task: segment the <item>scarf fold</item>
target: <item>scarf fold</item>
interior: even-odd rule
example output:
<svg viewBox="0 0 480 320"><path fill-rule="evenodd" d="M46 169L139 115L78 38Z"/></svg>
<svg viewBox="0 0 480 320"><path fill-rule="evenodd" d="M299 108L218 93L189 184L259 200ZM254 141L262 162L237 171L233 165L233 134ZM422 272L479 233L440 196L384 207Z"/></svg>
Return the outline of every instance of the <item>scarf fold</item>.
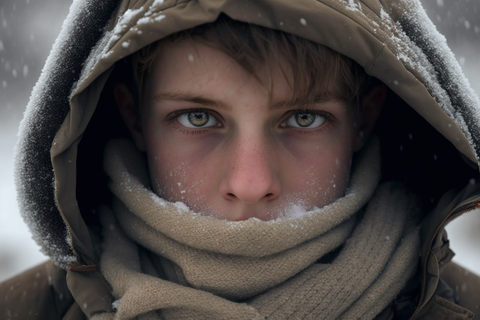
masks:
<svg viewBox="0 0 480 320"><path fill-rule="evenodd" d="M105 170L111 179L110 188L114 196L112 208L102 207L100 213L104 234L105 245L100 264L102 272L111 286L116 299L115 312L96 315L93 319L339 319L371 319L385 308L399 292L415 270L419 247L418 230L408 225L408 217L416 213L415 201L399 183L386 183L379 186L380 162L378 142L373 141L356 157L348 190L345 196L322 208L316 208L300 217L261 221L256 219L234 222L196 214L181 203L171 203L160 198L149 189L149 180L144 158L130 142L117 140L110 143L105 152ZM341 247L340 253L331 263L323 264L316 262L333 250Z"/></svg>

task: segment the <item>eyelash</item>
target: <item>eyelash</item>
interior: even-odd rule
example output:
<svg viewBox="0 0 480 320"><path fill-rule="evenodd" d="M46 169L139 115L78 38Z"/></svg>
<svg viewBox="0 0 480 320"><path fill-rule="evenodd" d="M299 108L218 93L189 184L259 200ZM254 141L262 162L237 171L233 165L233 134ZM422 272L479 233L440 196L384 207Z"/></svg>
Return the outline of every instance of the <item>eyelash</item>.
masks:
<svg viewBox="0 0 480 320"><path fill-rule="evenodd" d="M336 119L331 113L326 112L322 110L308 109L295 109L297 110L292 110L286 113L286 116L284 116L284 121L281 121L283 125L288 119L288 118L295 114L302 113L306 113L318 115L325 118L325 123L317 128L311 129L305 128L307 129L301 129L294 127L286 127L289 131L293 131L297 134L309 135L322 134L332 127L330 126L335 123Z"/></svg>
<svg viewBox="0 0 480 320"><path fill-rule="evenodd" d="M213 127L201 128L197 129L187 128L181 125L175 120L180 116L184 114L195 112L206 112L215 117L221 123L218 116L213 114L211 110L199 108L191 108L189 109L183 109L174 111L170 113L166 116L166 120L168 125L174 125L176 130L183 134L191 135L195 135L205 133L207 130Z"/></svg>
<svg viewBox="0 0 480 320"><path fill-rule="evenodd" d="M300 134L317 134L322 133L329 128L331 124L335 122L335 117L331 114L322 110L302 109L298 109L296 110L292 110L286 113L287 115L282 122L282 124L286 122L289 117L295 114L300 113L308 113L318 115L324 117L326 122L325 124L319 127L312 130L295 128L293 127L286 127L290 130ZM176 110L170 113L166 116L166 120L169 124L173 124L180 133L185 134L191 135L202 134L213 127L209 127L201 129L189 129L182 126L175 120L180 116L187 113L196 112L206 112L217 118L217 120L221 123L218 116L211 114L213 113L211 110L199 108L193 108L189 109Z"/></svg>

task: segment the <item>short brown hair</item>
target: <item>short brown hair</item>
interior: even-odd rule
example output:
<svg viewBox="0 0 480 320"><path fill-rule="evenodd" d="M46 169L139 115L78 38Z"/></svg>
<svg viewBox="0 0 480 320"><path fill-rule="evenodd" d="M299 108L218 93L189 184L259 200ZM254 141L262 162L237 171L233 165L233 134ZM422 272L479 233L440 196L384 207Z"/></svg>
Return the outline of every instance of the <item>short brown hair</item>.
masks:
<svg viewBox="0 0 480 320"><path fill-rule="evenodd" d="M140 101L142 100L143 86L147 76L159 51L168 43L173 43L185 40L192 40L209 45L222 51L231 57L243 68L255 76L258 64L269 66L266 62L278 63L280 58L284 58L290 64L293 74L293 83L290 83L294 93L293 100L301 105L312 103L318 99L339 99L353 102L358 106L370 80L364 69L354 61L331 49L300 37L280 31L234 20L223 14L214 22L176 33L149 45L138 51L133 57L135 78L139 89ZM269 74L269 82L267 86L271 97L273 86L270 69Z"/></svg>

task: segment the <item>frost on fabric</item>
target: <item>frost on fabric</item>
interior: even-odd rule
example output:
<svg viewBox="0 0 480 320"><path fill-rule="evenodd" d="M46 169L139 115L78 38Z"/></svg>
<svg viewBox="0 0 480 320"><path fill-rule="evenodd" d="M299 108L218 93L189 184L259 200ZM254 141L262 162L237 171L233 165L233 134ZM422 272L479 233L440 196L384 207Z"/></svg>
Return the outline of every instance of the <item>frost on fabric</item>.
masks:
<svg viewBox="0 0 480 320"><path fill-rule="evenodd" d="M177 210L185 212L189 212L190 210L190 209L185 203L177 201L177 202L174 203L174 205L177 209Z"/></svg>
<svg viewBox="0 0 480 320"><path fill-rule="evenodd" d="M360 12L361 10L360 3L358 0L358 4L354 2L356 1L354 0L346 0L347 4L346 9L351 11Z"/></svg>
<svg viewBox="0 0 480 320"><path fill-rule="evenodd" d="M150 196L155 203L156 204L162 207L166 207L168 205L172 205L176 208L179 213L192 213L190 208L184 203L178 201L174 203L168 201L160 197L156 194L152 192L150 192ZM199 214L193 213L197 216Z"/></svg>
<svg viewBox="0 0 480 320"><path fill-rule="evenodd" d="M164 19L165 17L164 15L160 15L156 17L152 18L151 16L157 11L158 11L160 7L163 3L165 1L161 0L155 0L149 8L145 14L144 17L140 18L137 22L138 25L142 25L147 24L154 22L158 22Z"/></svg>
<svg viewBox="0 0 480 320"><path fill-rule="evenodd" d="M115 300L112 304L113 311L114 310L118 310L119 306L120 306L121 300L119 299L117 300Z"/></svg>
<svg viewBox="0 0 480 320"><path fill-rule="evenodd" d="M150 195L152 199L153 199L156 204L161 206L164 207L167 205L167 201L162 198L161 198L157 195L155 193L151 192Z"/></svg>
<svg viewBox="0 0 480 320"><path fill-rule="evenodd" d="M281 214L275 219L271 220L273 222L279 222L291 220L300 219L307 216L321 214L329 210L337 205L337 201L326 205L320 208L316 206L313 207L313 209L309 210L306 209L306 205L303 203L292 203L280 209ZM350 190L347 190L344 198L354 197L355 193Z"/></svg>
<svg viewBox="0 0 480 320"><path fill-rule="evenodd" d="M382 6L380 9L380 16L382 20L387 20L387 22L390 18L390 17L384 10Z"/></svg>
<svg viewBox="0 0 480 320"><path fill-rule="evenodd" d="M54 137L69 111L69 94L73 84L80 74L82 64L100 35L101 31L116 5L116 1L110 0L105 0L100 9L97 2L92 0L74 1L67 17L47 59L39 79L34 87L22 121L19 127L19 137L15 152L15 180L20 210L21 215L31 231L33 238L41 248L42 252L51 258L58 266L65 267L68 262L74 259L73 254L68 243L68 232L55 203L55 187L50 152ZM23 74L28 74L28 66L23 68Z"/></svg>
<svg viewBox="0 0 480 320"><path fill-rule="evenodd" d="M151 17L160 7L164 1L162 0L155 0L145 13L145 7L143 7L136 9L127 9L124 14L119 17L118 21L113 30L109 31L103 29L103 35L92 50L90 55L85 61L81 76L77 83L80 84L91 74L97 62L101 59L108 58L111 53L114 53L110 49L131 27L154 22L158 22L164 19L165 15L159 15L156 17ZM122 42L122 47L126 49L130 47L130 40ZM137 34L143 34L142 30L136 29ZM72 95L77 89L77 85L72 89Z"/></svg>
<svg viewBox="0 0 480 320"><path fill-rule="evenodd" d="M467 138L478 158L480 143L480 129L478 125L480 121L480 101L477 95L471 87L454 55L448 46L445 37L438 32L434 24L428 17L420 2L416 0L405 0L412 10L403 14L400 23L409 40L409 44L413 47L413 54L410 58L402 57L407 65L412 65L420 70L428 90L448 115L453 118Z"/></svg>
<svg viewBox="0 0 480 320"><path fill-rule="evenodd" d="M431 95L448 115L454 120L466 136L474 150L478 153L480 142L480 132L478 125L480 118L479 111L480 101L462 72L460 67L453 54L447 45L445 37L438 32L418 0L404 0L405 7L410 9L404 12L398 22L392 19L382 6L380 10L380 20L372 25L389 31L390 39L393 43L392 51L396 54L398 60L402 62L408 70L414 73L425 86ZM347 9L363 14L354 0L348 0ZM399 85L399 81L395 79L394 84ZM365 21L372 21L366 17Z"/></svg>

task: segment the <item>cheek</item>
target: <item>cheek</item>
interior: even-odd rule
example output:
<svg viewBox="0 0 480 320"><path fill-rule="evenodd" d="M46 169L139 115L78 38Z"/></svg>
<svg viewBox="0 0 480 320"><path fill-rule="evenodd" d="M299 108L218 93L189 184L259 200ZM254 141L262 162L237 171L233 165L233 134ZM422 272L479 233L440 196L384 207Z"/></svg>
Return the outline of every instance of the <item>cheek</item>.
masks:
<svg viewBox="0 0 480 320"><path fill-rule="evenodd" d="M295 155L284 167L284 172L289 183L288 188L289 197L288 202L292 202L298 199L310 208L314 206L321 207L334 201L345 194L349 182L352 153L349 141L341 141L334 138L312 144L298 144L290 147L290 154Z"/></svg>
<svg viewBox="0 0 480 320"><path fill-rule="evenodd" d="M205 201L208 194L207 189L211 192L215 181L210 169L216 166L214 159L210 159L208 155L211 153L212 143L185 143L185 140L178 141L177 135L165 131L150 135L151 139L147 139L147 155L149 168L153 191L162 197L169 201L180 201L185 203L193 209L198 210Z"/></svg>

